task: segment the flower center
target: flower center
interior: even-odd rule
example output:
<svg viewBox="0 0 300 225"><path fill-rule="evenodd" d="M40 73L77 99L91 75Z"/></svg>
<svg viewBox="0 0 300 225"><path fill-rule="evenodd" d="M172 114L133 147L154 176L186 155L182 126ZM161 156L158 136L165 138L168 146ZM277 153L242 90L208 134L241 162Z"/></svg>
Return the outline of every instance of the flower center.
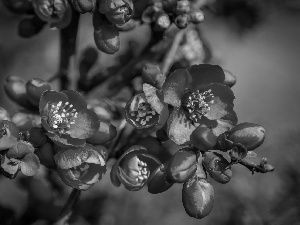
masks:
<svg viewBox="0 0 300 225"><path fill-rule="evenodd" d="M150 104L146 102L143 102L139 104L137 111L134 111L129 114L133 117L134 117L136 122L140 123L140 125L144 126L148 123L150 123L151 124L152 120L154 117L154 116L158 115L155 111L151 106ZM151 122L149 122L150 120Z"/></svg>
<svg viewBox="0 0 300 225"><path fill-rule="evenodd" d="M140 182L141 183L148 179L148 178L150 174L150 172L147 166L146 162L144 162L139 159L137 160L139 160L138 163L138 168L139 170L137 178L136 176L136 181Z"/></svg>
<svg viewBox="0 0 300 225"><path fill-rule="evenodd" d="M48 114L47 116L48 120L47 121L49 126L55 131L62 134L69 130L71 124L74 124L78 114L75 109L74 109L72 104L69 104L69 102L66 102L63 106L61 101L56 104L52 104Z"/></svg>
<svg viewBox="0 0 300 225"><path fill-rule="evenodd" d="M86 174L88 171L89 166L88 163L82 163L82 164L76 167L70 168L70 169L72 172L75 178L78 179Z"/></svg>
<svg viewBox="0 0 300 225"><path fill-rule="evenodd" d="M183 100L183 107L187 110L189 118L194 122L198 122L202 117L202 116L206 116L208 112L210 109L209 104L211 104L215 101L213 100L214 96L211 92L211 89L208 90L204 92L201 92L198 90L194 92L188 92L184 95Z"/></svg>

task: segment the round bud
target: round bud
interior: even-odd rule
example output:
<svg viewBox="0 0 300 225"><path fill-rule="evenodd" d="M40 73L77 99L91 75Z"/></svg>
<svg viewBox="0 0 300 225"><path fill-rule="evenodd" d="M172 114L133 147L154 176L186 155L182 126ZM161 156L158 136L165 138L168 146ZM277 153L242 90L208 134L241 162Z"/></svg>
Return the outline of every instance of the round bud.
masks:
<svg viewBox="0 0 300 225"><path fill-rule="evenodd" d="M204 13L200 10L192 10L194 11L190 11L188 15L189 17L189 22L191 22L195 24L197 24L203 21L204 19Z"/></svg>
<svg viewBox="0 0 300 225"><path fill-rule="evenodd" d="M43 28L45 24L45 22L41 20L38 16L34 16L29 18L23 18L25 19L21 20L18 26L18 35L24 38L29 38L39 33Z"/></svg>
<svg viewBox="0 0 300 225"><path fill-rule="evenodd" d="M142 74L143 82L146 83L147 83L157 88L161 88L163 84L165 81L166 77L161 71L158 65L156 64L148 63L144 65L144 66L142 69Z"/></svg>
<svg viewBox="0 0 300 225"><path fill-rule="evenodd" d="M182 194L182 199L183 205L187 214L191 217L193 217L199 219L203 218L209 214L212 210L213 209L214 197L214 190L212 185L208 183L205 179L192 179L191 181L187 182L183 185Z"/></svg>
<svg viewBox="0 0 300 225"><path fill-rule="evenodd" d="M155 14L155 28L158 30L166 30L171 24L171 22L169 16L164 12L158 12L156 16Z"/></svg>
<svg viewBox="0 0 300 225"><path fill-rule="evenodd" d="M56 166L54 159L54 152L52 144L50 142L46 142L38 148L39 149L35 151L35 153L38 157L41 163L42 164L50 168L55 168Z"/></svg>
<svg viewBox="0 0 300 225"><path fill-rule="evenodd" d="M175 18L175 22L176 26L180 29L182 29L186 28L188 24L189 18L187 14L182 14L184 15L180 15Z"/></svg>
<svg viewBox="0 0 300 225"><path fill-rule="evenodd" d="M43 93L48 90L51 90L51 87L49 83L38 78L35 78L30 80L26 83L27 97L28 99L33 105L38 106L39 106L39 104L40 98Z"/></svg>
<svg viewBox="0 0 300 225"><path fill-rule="evenodd" d="M202 127L198 126L193 132L190 137L191 142L194 146L200 150L205 151L210 150L214 148L217 142L217 138L214 134L212 130L206 127Z"/></svg>
<svg viewBox="0 0 300 225"><path fill-rule="evenodd" d="M179 183L183 183L187 181L194 175L197 168L197 164L196 155L194 152L187 148L183 149L182 149L177 152L173 156L170 160L167 170L167 171L169 178L175 182Z"/></svg>
<svg viewBox="0 0 300 225"><path fill-rule="evenodd" d="M178 0L177 3L176 10L176 14L178 15L187 14L190 10L190 2L187 0Z"/></svg>
<svg viewBox="0 0 300 225"><path fill-rule="evenodd" d="M231 87L235 85L237 80L235 75L234 75L229 71L228 70L224 70L225 76L225 80L223 81L223 85L225 85Z"/></svg>
<svg viewBox="0 0 300 225"><path fill-rule="evenodd" d="M203 164L210 176L215 180L220 183L224 184L229 182L231 178L232 174L232 170L228 167L229 163L221 154L214 152L206 152L205 155L203 162Z"/></svg>
<svg viewBox="0 0 300 225"><path fill-rule="evenodd" d="M96 45L99 50L108 54L113 54L119 50L120 44L119 32L115 25L111 24L110 24L105 20L104 16L99 13L100 12L95 12L93 18L94 34L94 38Z"/></svg>
<svg viewBox="0 0 300 225"><path fill-rule="evenodd" d="M96 0L71 0L71 2L75 10L81 14L84 14L88 12L92 12L96 6Z"/></svg>
<svg viewBox="0 0 300 225"><path fill-rule="evenodd" d="M256 124L250 123L245 122L237 125L232 129L229 131L228 135L228 139L231 141L235 144L239 143L246 147L248 151L252 150L258 147L263 143L265 136L265 129L261 126Z"/></svg>

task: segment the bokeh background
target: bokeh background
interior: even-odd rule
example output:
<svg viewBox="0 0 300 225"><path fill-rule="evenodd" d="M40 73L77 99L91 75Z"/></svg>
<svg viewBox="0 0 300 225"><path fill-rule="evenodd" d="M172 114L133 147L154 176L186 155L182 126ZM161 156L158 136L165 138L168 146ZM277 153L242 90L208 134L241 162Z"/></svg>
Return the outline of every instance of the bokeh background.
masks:
<svg viewBox="0 0 300 225"><path fill-rule="evenodd" d="M256 151L259 157L266 157L276 169L274 173L252 175L250 171L239 166L233 168L234 175L230 182L224 185L211 181L215 189L215 199L214 208L209 216L201 220L190 218L185 212L181 202L181 193L182 185L176 184L167 192L156 195L149 194L146 189L136 192L128 192L124 187L116 188L110 183L109 172L99 183L83 194L76 208L78 217L74 219L73 224L129 225L151 225L158 224L167 225L198 224L207 225L236 224L259 225L263 224L278 225L300 225L300 78L300 7L297 1L267 1L253 9L236 10L234 5L219 3L220 13L216 14L208 13L201 27L204 37L209 44L213 55L212 64L219 64L237 76L237 83L233 88L236 97L235 110L239 117L239 122L252 122L263 125L266 130L266 138L264 144ZM45 29L37 36L30 39L21 39L17 34L17 25L20 18L4 9L0 2L0 83L1 87L6 76L15 75L28 79L38 77L46 80L56 72L59 52L58 30ZM28 208L38 214L41 210L33 207L28 199L32 198L21 179L10 180L0 177L0 224L4 223L9 215L21 218ZM93 40L90 14L81 18L78 43L80 52L84 47L93 45ZM122 34L121 51L128 47L127 42L134 39L142 46L147 40L149 30L142 26L138 31ZM19 109L5 96L2 86L0 92L0 105L12 113ZM99 63L106 66L113 65L115 57L102 54ZM42 185L35 190L37 194L46 195L47 189ZM55 215L56 211L45 206L44 211ZM34 224L48 224L42 219ZM230 0L231 3L242 2Z"/></svg>

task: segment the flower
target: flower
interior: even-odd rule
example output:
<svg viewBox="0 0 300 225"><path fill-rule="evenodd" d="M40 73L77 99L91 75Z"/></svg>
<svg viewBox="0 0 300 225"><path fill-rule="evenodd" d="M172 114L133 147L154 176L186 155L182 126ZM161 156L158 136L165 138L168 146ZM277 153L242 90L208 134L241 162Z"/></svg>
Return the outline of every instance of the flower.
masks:
<svg viewBox="0 0 300 225"><path fill-rule="evenodd" d="M7 120L4 120L0 122L0 151L9 149L10 148L14 146L17 142L17 140L19 136L19 130L17 126L14 123Z"/></svg>
<svg viewBox="0 0 300 225"><path fill-rule="evenodd" d="M96 114L91 110L87 109L87 105L84 99L78 92L69 90L58 92L49 90L43 93L40 100L39 107L41 118L42 125L47 132L47 136L55 143L60 146L65 147L75 146L80 147L84 146L86 142L85 140L91 136L98 131L99 127L99 120Z"/></svg>
<svg viewBox="0 0 300 225"><path fill-rule="evenodd" d="M115 163L112 169L110 174L112 183L118 188L122 183L125 187L127 189L131 191L136 191L141 189L147 182L150 175L155 169L161 165L161 162L156 158L148 153L147 149L142 146L134 145L125 152Z"/></svg>
<svg viewBox="0 0 300 225"><path fill-rule="evenodd" d="M166 80L162 88L164 102L174 107L167 121L167 130L169 138L179 145L188 144L190 143L190 136L199 125L210 128L214 133L215 136L217 136L234 126L237 122L237 118L236 114L233 110L233 105L234 95L231 89L227 86L223 84L225 80L225 75L221 67L215 65L204 64L200 65L194 65L185 69L179 69L173 72Z"/></svg>
<svg viewBox="0 0 300 225"><path fill-rule="evenodd" d="M68 148L61 148L58 152L54 157L55 162L57 165L57 171L60 177L65 184L74 188L81 190L86 190L88 189L102 178L106 171L106 165L105 161L107 157L107 152L106 148L100 145L94 146L87 144L83 147L75 148L74 147Z"/></svg>
<svg viewBox="0 0 300 225"><path fill-rule="evenodd" d="M40 166L39 158L34 154L34 148L30 143L23 141L19 141L13 146L2 156L1 161L1 169L4 175L9 178L14 178L18 173L21 170L22 173L27 176L32 176L36 174L37 173Z"/></svg>
<svg viewBox="0 0 300 225"><path fill-rule="evenodd" d="M144 129L153 132L163 127L167 120L169 115L168 105L162 101L162 96L158 89L149 84L145 83L143 85L143 93L136 94L128 103L125 109L126 116L127 122L133 126L138 129Z"/></svg>

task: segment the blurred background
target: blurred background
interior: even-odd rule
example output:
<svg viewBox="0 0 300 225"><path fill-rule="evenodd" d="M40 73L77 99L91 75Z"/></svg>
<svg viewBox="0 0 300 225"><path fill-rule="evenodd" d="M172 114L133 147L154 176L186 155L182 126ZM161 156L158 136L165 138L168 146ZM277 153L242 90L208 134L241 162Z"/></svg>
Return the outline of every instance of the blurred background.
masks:
<svg viewBox="0 0 300 225"><path fill-rule="evenodd" d="M237 83L233 88L236 97L235 108L240 122L253 122L264 126L266 130L265 143L256 150L258 157L266 157L276 170L272 173L252 175L250 171L240 166L233 167L233 176L230 182L224 186L211 179L215 192L214 208L210 215L201 220L192 219L185 213L181 200L182 185L176 184L164 194L150 195L145 188L138 192L129 192L124 187L116 188L110 183L109 172L104 178L88 191L84 192L76 208L77 216L71 224L132 225L148 225L161 224L166 225L199 224L206 225L237 224L300 225L300 103L298 99L300 95L300 27L300 1L271 1L230 0L217 2L214 9L207 11L205 20L200 26L205 40L212 54L211 63L220 65L237 76ZM59 51L58 30L45 29L38 35L30 39L23 39L17 36L17 25L20 18L6 10L0 3L0 85L7 75L16 75L28 79L38 77L45 80L57 71ZM57 214L55 210L44 206L44 210L35 208L30 199L35 194L47 197L48 186L42 182L30 190L21 178L13 180L0 177L0 224L13 224L12 217L22 218L27 210L31 210L46 216L33 224L47 224L47 218ZM87 46L94 46L90 15L84 15L80 22L78 45L78 53ZM121 52L128 47L127 42L134 39L140 47L144 45L150 31L145 25L136 30L121 35ZM0 105L12 113L19 109L6 97L2 87L0 93ZM112 65L116 56L102 53L99 62L102 67Z"/></svg>

